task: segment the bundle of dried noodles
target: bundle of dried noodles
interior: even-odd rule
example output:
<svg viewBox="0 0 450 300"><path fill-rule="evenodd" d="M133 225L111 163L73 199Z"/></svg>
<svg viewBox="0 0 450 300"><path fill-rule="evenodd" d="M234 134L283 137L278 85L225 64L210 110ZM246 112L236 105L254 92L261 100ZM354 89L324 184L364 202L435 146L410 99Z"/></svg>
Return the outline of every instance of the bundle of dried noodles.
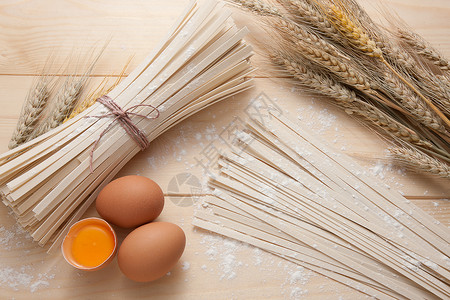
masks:
<svg viewBox="0 0 450 300"><path fill-rule="evenodd" d="M3 203L11 208L20 223L41 246L50 241L57 246L68 227L82 215L95 199L97 194L130 159L142 149L118 124L124 120L109 109L97 102L78 115L52 130L0 156L0 187ZM177 123L209 105L249 88L252 83L248 76L252 70L248 60L253 50L242 40L248 30L236 28L231 18L231 13L221 2L208 1L199 6L193 1L188 6L162 43L125 79L105 97L120 107L122 112L129 112L128 116L139 131L147 140L151 141Z"/></svg>
<svg viewBox="0 0 450 300"><path fill-rule="evenodd" d="M349 157L337 153L305 128L299 126L283 115L277 116L269 112L260 115L249 122L245 131L237 133L238 144L219 161L220 174L211 178L209 184L213 191L197 208L193 221L194 225L253 245L335 280L371 297L378 299L448 299L450 295L449 241L450 233L448 228L434 219L401 195L369 175Z"/></svg>

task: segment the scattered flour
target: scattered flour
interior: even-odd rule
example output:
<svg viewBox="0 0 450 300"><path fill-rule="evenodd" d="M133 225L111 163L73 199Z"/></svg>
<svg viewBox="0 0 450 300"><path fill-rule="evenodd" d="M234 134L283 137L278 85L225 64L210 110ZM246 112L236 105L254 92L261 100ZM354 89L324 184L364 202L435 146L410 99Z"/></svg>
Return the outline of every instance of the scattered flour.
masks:
<svg viewBox="0 0 450 300"><path fill-rule="evenodd" d="M0 286L4 287L8 287L16 291L25 289L29 289L33 293L42 288L50 286L49 280L53 279L56 276L53 274L44 274L32 275L34 269L30 265L26 265L17 269L10 267L5 267L0 269Z"/></svg>
<svg viewBox="0 0 450 300"><path fill-rule="evenodd" d="M44 274L40 273L36 275L36 271L32 264L24 264L21 266L9 266L5 264L6 259L2 259L0 269L0 287L8 288L15 291L22 290L28 290L33 293L40 289L50 286L50 280L54 278L56 274ZM16 223L9 228L2 226L0 228L0 246L3 251L21 251L25 256L31 251L23 248L26 242L32 240L28 232L24 231L22 227Z"/></svg>
<svg viewBox="0 0 450 300"><path fill-rule="evenodd" d="M236 277L237 273L237 270L244 264L236 258L236 253L240 247L243 243L230 239L214 235L203 235L202 239L200 243L207 246L205 253L209 260L218 261L219 263L219 270L220 280L227 279L232 279ZM205 269L202 265L202 270L206 270L207 266Z"/></svg>
<svg viewBox="0 0 450 300"><path fill-rule="evenodd" d="M313 272L306 269L291 262L278 259L274 256L256 247L222 236L211 234L202 234L201 244L206 248L204 252L209 261L214 261L214 266L219 268L217 270L204 264L200 267L203 271L216 274L220 277L220 280L232 280L239 277L241 271L244 277L247 270L244 268L256 267L261 272L267 273L267 279L270 280L270 273L274 271L278 273L281 268L286 277L280 288L285 298L290 299L297 299L301 296L304 296L308 291L305 287L313 273ZM243 263L239 258L240 254L250 252L252 260L247 263ZM262 279L264 283L266 279Z"/></svg>
<svg viewBox="0 0 450 300"><path fill-rule="evenodd" d="M21 248L26 240L32 240L31 236L19 225L16 223L9 229L8 229L3 226L0 227L0 245L2 249L9 250Z"/></svg>
<svg viewBox="0 0 450 300"><path fill-rule="evenodd" d="M303 267L287 261L284 265L284 269L287 275L287 276L283 284L284 296L293 299L299 299L304 296L308 293L308 289L305 288L305 286L309 281L309 280L313 274L311 271L307 270Z"/></svg>
<svg viewBox="0 0 450 300"><path fill-rule="evenodd" d="M182 270L186 271L190 269L190 263L186 261L182 263Z"/></svg>
<svg viewBox="0 0 450 300"><path fill-rule="evenodd" d="M26 287L30 286L30 285L33 280L33 275L28 274L32 271L30 266L23 266L18 269L14 269L10 267L5 267L0 270L0 282L1 286L6 286L15 290L19 290L19 288Z"/></svg>
<svg viewBox="0 0 450 300"><path fill-rule="evenodd" d="M262 254L262 250L259 250L261 249L255 247L253 250L254 257L253 255L254 261L254 265L256 266L260 266L263 261Z"/></svg>
<svg viewBox="0 0 450 300"><path fill-rule="evenodd" d="M371 173L377 177L381 178L379 179L384 179L385 177L385 171L390 169L391 168L387 165L379 161L378 161L375 166L371 167L370 169Z"/></svg>
<svg viewBox="0 0 450 300"><path fill-rule="evenodd" d="M319 122L322 127L321 130L323 131L330 128L336 121L337 117L333 114L328 111L328 109L322 109L319 113L317 117L317 118Z"/></svg>

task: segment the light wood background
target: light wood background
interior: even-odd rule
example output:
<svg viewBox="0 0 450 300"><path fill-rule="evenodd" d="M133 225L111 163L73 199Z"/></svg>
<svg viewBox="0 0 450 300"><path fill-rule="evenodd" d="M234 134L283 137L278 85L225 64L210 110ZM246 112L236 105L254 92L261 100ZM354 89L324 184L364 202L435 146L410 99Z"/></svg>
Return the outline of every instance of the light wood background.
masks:
<svg viewBox="0 0 450 300"><path fill-rule="evenodd" d="M160 219L179 224L187 234L187 247L180 262L169 275L153 283L134 283L122 276L115 260L103 270L90 273L78 271L67 265L59 253L48 255L22 232L4 206L0 205L0 299L130 299L141 298L164 299L276 299L283 298L328 299L356 299L363 295L323 277L301 269L274 256L194 228L190 223L195 198L190 197L192 184L172 181L184 172L201 183L205 182L204 170L197 162L205 159L203 152L212 142L216 147L218 136L225 133L231 121L245 119L247 106L251 100L263 93L274 103L300 122L316 130L319 135L335 144L336 150L353 156L377 177L398 190L441 222L449 223L450 209L450 190L448 181L406 173L391 167L385 157L386 143L360 124L326 103L324 99L310 96L289 86L285 80L271 76L260 49L257 47L253 62L258 68L255 89L206 109L175 127L154 141L148 150L140 153L117 175L138 174L151 178L160 184L166 195L166 205ZM92 74L93 85L98 84L104 76L116 77L130 58L133 58L128 71L132 70L160 40L186 4L187 0L135 0L131 1L105 0L33 0L0 0L0 151L5 151L19 115L22 103L35 75L40 73L49 57L53 57L51 71L60 75L69 72L82 72L91 51L100 48L109 41L108 45ZM386 0L382 2L390 11L394 11L449 58L450 55L450 0ZM246 25L252 30L251 43L264 44L261 26L247 15L236 10L235 18L238 25ZM375 1L359 0L377 20L381 6ZM118 229L120 240L126 236L127 231ZM91 208L85 216L96 215L95 209Z"/></svg>

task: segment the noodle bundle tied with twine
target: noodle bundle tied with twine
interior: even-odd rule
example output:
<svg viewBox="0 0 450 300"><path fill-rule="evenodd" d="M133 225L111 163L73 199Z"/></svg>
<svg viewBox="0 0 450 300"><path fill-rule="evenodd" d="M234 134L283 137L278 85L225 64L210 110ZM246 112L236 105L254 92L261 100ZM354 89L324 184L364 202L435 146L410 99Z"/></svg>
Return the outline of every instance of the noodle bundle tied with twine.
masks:
<svg viewBox="0 0 450 300"><path fill-rule="evenodd" d="M173 126L206 107L252 87L253 81L249 75L253 72L249 59L252 55L252 49L243 39L249 31L245 28L237 28L231 17L231 10L225 8L225 3L214 0L208 0L199 5L194 0L190 3L164 39L143 62L104 97L70 120L42 135L7 152L0 156L0 193L3 203L11 209L19 224L42 246L51 243L50 251L57 249L70 226L78 220L95 200L101 189L110 182L126 163L153 140ZM118 122L123 126L112 126Z"/></svg>
<svg viewBox="0 0 450 300"><path fill-rule="evenodd" d="M150 144L144 132L137 127L130 117L130 115L148 119L158 118L159 112L156 108L151 105L142 104L134 105L130 107L126 110L124 110L107 95L102 95L104 96L99 97L96 101L102 104L110 110L110 113L105 114L96 116L86 116L88 117L99 118L114 117L114 118L105 130L100 134L98 138L94 144L90 153L91 160L90 167L91 173L93 172L92 163L94 152L98 144L105 133L110 130L113 125L117 122L123 127L126 132L139 146L141 150L145 150ZM132 112L131 111L139 107L148 107L153 109L153 111L156 111L156 115L154 116L145 115Z"/></svg>

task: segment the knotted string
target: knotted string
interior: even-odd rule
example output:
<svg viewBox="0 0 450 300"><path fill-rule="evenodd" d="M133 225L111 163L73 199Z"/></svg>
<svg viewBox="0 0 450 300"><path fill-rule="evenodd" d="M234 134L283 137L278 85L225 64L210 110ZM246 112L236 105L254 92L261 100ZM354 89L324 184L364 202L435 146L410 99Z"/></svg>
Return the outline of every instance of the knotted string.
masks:
<svg viewBox="0 0 450 300"><path fill-rule="evenodd" d="M147 148L150 143L147 138L144 132L139 129L133 122L129 116L136 116L148 119L154 119L158 118L160 114L157 108L151 105L144 104L140 104L132 106L125 110L124 110L107 95L104 95L99 98L96 101L102 104L110 110L110 113L105 114L96 116L86 116L88 117L92 117L100 119L107 117L114 117L114 118L104 131L103 130L95 142L90 152L90 170L93 174L93 155L96 148L98 144L101 139L112 127L116 121L124 128L126 132L139 146L143 150ZM156 116L151 117L149 116L131 112L130 111L138 107L148 107L153 108L153 111L157 112Z"/></svg>

